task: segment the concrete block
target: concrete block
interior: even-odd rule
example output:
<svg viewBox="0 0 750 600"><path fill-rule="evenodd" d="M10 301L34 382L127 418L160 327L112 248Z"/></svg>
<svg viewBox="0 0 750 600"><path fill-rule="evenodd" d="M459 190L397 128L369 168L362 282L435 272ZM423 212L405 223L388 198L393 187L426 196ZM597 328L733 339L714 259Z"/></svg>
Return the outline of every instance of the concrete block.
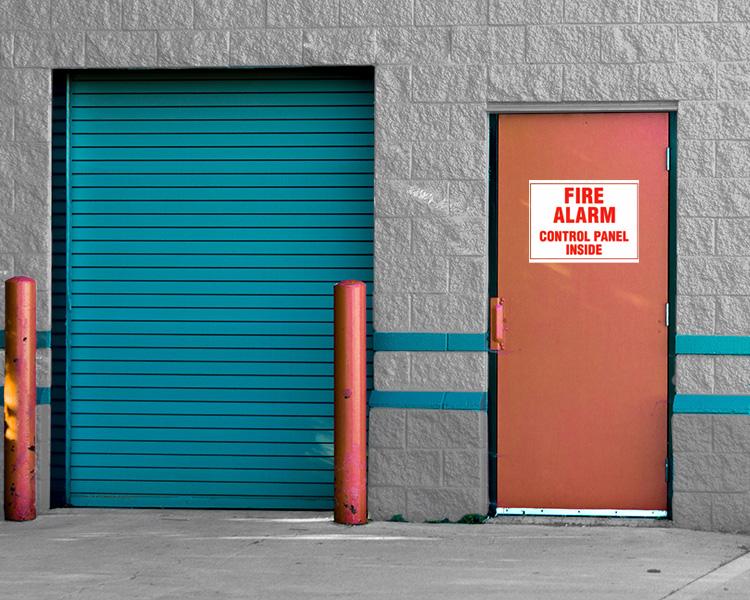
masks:
<svg viewBox="0 0 750 600"><path fill-rule="evenodd" d="M380 390L407 390L412 389L410 385L410 352L393 352L379 351L374 353L374 379L375 389Z"/></svg>
<svg viewBox="0 0 750 600"><path fill-rule="evenodd" d="M442 218L417 218L413 219L412 246L414 254L428 253L434 255L467 255L482 256L486 254L486 224L484 219L473 217L446 217Z"/></svg>
<svg viewBox="0 0 750 600"><path fill-rule="evenodd" d="M464 140L486 140L488 136L489 122L485 104L455 104L450 107L450 139L455 141Z"/></svg>
<svg viewBox="0 0 750 600"><path fill-rule="evenodd" d="M743 493L741 494L714 494L712 500L712 530L730 533L750 533L750 494Z"/></svg>
<svg viewBox="0 0 750 600"><path fill-rule="evenodd" d="M676 368L675 379L677 393L684 394L711 394L714 390L714 360L712 356L694 355L678 355L676 358Z"/></svg>
<svg viewBox="0 0 750 600"><path fill-rule="evenodd" d="M487 353L473 352L410 352L411 368L411 384L409 389L431 391L486 391L488 382L487 369Z"/></svg>
<svg viewBox="0 0 750 600"><path fill-rule="evenodd" d="M406 447L406 411L402 409L374 408L369 411L368 448L400 448L402 449Z"/></svg>
<svg viewBox="0 0 750 600"><path fill-rule="evenodd" d="M195 9L194 20L196 29L237 29L255 27L263 27L265 23L265 8L263 0L195 0Z"/></svg>
<svg viewBox="0 0 750 600"><path fill-rule="evenodd" d="M45 253L39 253L21 252L15 256L15 272L19 275L30 277L36 280L38 291L50 289L51 285L51 264L50 255Z"/></svg>
<svg viewBox="0 0 750 600"><path fill-rule="evenodd" d="M440 486L442 482L442 454L440 450L389 449L371 448L368 454L368 480L371 485L378 486Z"/></svg>
<svg viewBox="0 0 750 600"><path fill-rule="evenodd" d="M440 520L444 518L456 520L467 514L486 514L488 509L487 491L478 489L446 488L417 488L415 489L407 489L407 520L415 522L422 522L426 520Z"/></svg>
<svg viewBox="0 0 750 600"><path fill-rule="evenodd" d="M717 15L717 0L641 0L641 21L646 22L702 22L715 20Z"/></svg>
<svg viewBox="0 0 750 600"><path fill-rule="evenodd" d="M398 63L443 62L447 60L450 53L450 30L446 28L402 27L397 28L385 27L377 29L377 45L376 60L378 64L389 63Z"/></svg>
<svg viewBox="0 0 750 600"><path fill-rule="evenodd" d="M43 195L36 194L36 198L43 198L45 209L48 205L48 190L50 171L50 149L49 144L42 142L33 142L19 141L0 148L0 176L11 176L15 182L14 196L15 196L14 205L17 215L20 205L15 200L19 200L19 190L39 190L40 187L44 189Z"/></svg>
<svg viewBox="0 0 750 600"><path fill-rule="evenodd" d="M719 141L717 144L716 160L717 164L717 174L726 177L741 177L745 178L750 176L750 142L742 141Z"/></svg>
<svg viewBox="0 0 750 600"><path fill-rule="evenodd" d="M396 143L380 142L376 144L375 153L375 166L376 180L385 179L409 179L411 172L411 163L412 147L410 142L404 142Z"/></svg>
<svg viewBox="0 0 750 600"><path fill-rule="evenodd" d="M415 0L414 9L414 20L416 25L462 25L483 24L487 22L487 0L465 0L461 2L446 2L442 0Z"/></svg>
<svg viewBox="0 0 750 600"><path fill-rule="evenodd" d="M86 65L90 67L112 68L125 67L152 67L157 65L157 36L155 32L149 31L140 31L138 32L97 32L87 34L86 43Z"/></svg>
<svg viewBox="0 0 750 600"><path fill-rule="evenodd" d="M411 94L411 67L403 65L384 65L376 67L375 72L375 87L376 107L392 103L409 102Z"/></svg>
<svg viewBox="0 0 750 600"><path fill-rule="evenodd" d="M677 31L677 59L685 61L730 61L746 59L750 57L750 29L747 24L721 24L715 23L705 24L696 24L680 25Z"/></svg>
<svg viewBox="0 0 750 600"><path fill-rule="evenodd" d="M707 531L712 530L712 495L708 493L682 492L674 492L672 499L672 518L675 526L682 528Z"/></svg>
<svg viewBox="0 0 750 600"><path fill-rule="evenodd" d="M37 291L37 329L41 331L51 330L51 294L46 290Z"/></svg>
<svg viewBox="0 0 750 600"><path fill-rule="evenodd" d="M303 44L303 59L306 64L325 64L370 65L375 61L376 39L376 33L374 29L321 29L304 31Z"/></svg>
<svg viewBox="0 0 750 600"><path fill-rule="evenodd" d="M681 176L690 177L713 177L715 173L715 159L716 151L715 142L702 140L685 140L679 144L679 152L677 153L678 165L678 171Z"/></svg>
<svg viewBox="0 0 750 600"><path fill-rule="evenodd" d="M553 62L558 63L570 63L597 62L601 54L601 34L599 28L591 26L570 25L548 26L535 26L528 27L527 34L527 48L526 57L528 62L537 63Z"/></svg>
<svg viewBox="0 0 750 600"><path fill-rule="evenodd" d="M718 19L721 21L750 21L750 5L744 0L723 0L719 3L718 10Z"/></svg>
<svg viewBox="0 0 750 600"><path fill-rule="evenodd" d="M0 32L0 68L8 68L13 66L13 57L14 37L11 32Z"/></svg>
<svg viewBox="0 0 750 600"><path fill-rule="evenodd" d="M218 66L227 65L229 61L229 32L223 31L168 31L160 32L158 37L159 51L159 63L164 66Z"/></svg>
<svg viewBox="0 0 750 600"><path fill-rule="evenodd" d="M678 206L678 215L683 216L738 217L750 217L750 190L742 180L697 178L683 178L678 180L678 195L680 199Z"/></svg>
<svg viewBox="0 0 750 600"><path fill-rule="evenodd" d="M451 106L443 104L429 104L389 103L389 104L376 105L375 116L377 139L402 141L409 140L445 140L449 138Z"/></svg>
<svg viewBox="0 0 750 600"><path fill-rule="evenodd" d="M672 447L674 452L710 453L713 449L713 426L712 415L692 414L676 414L672 416Z"/></svg>
<svg viewBox="0 0 750 600"><path fill-rule="evenodd" d="M741 101L750 97L750 62L746 61L722 63L718 64L717 84L718 82L718 98L726 100L737 100Z"/></svg>
<svg viewBox="0 0 750 600"><path fill-rule="evenodd" d="M688 100L680 101L680 119L678 122L678 139L708 139L720 137L720 131L723 119L718 103L704 101L698 102Z"/></svg>
<svg viewBox="0 0 750 600"><path fill-rule="evenodd" d="M750 255L750 218L737 218L733 219L718 219L716 222L717 227L716 236L716 247L717 253L721 255L738 256L746 256Z"/></svg>
<svg viewBox="0 0 750 600"><path fill-rule="evenodd" d="M338 25L339 0L267 0L267 22L269 27L331 27Z"/></svg>
<svg viewBox="0 0 750 600"><path fill-rule="evenodd" d="M643 100L702 99L711 99L716 97L716 65L712 63L658 63L640 65L640 95Z"/></svg>
<svg viewBox="0 0 750 600"><path fill-rule="evenodd" d="M389 520L394 516L399 514L403 516L406 512L406 491L404 487L381 486L375 486L368 483L368 508L370 519L377 521Z"/></svg>
<svg viewBox="0 0 750 600"><path fill-rule="evenodd" d="M638 86L638 66L629 64L621 65L604 65L578 64L564 66L564 78L563 99L575 101L630 101L639 99Z"/></svg>
<svg viewBox="0 0 750 600"><path fill-rule="evenodd" d="M415 143L413 147L412 165L413 177L417 179L472 179L476 180L484 178L487 164L487 151L486 144L482 142L449 142L428 144L422 143Z"/></svg>
<svg viewBox="0 0 750 600"><path fill-rule="evenodd" d="M447 410L422 410L415 409L407 411L407 433L406 441L408 449L424 448L429 449L481 449L485 448L486 413L479 411Z"/></svg>
<svg viewBox="0 0 750 600"><path fill-rule="evenodd" d="M412 297L412 327L414 331L470 333L482 332L486 330L486 294L457 295L414 293ZM418 288L419 293L425 291Z"/></svg>
<svg viewBox="0 0 750 600"><path fill-rule="evenodd" d="M89 0L51 0L51 20L55 29L66 30L111 29L120 29L121 25L122 5L122 0L98 0L94 3Z"/></svg>
<svg viewBox="0 0 750 600"><path fill-rule="evenodd" d="M563 69L561 65L505 65L501 66L491 66L489 70L487 97L489 101L507 102L516 101L558 101L562 99L563 77Z"/></svg>
<svg viewBox="0 0 750 600"><path fill-rule="evenodd" d="M3 281L15 275L14 266L14 256L9 254L0 254L0 277Z"/></svg>
<svg viewBox="0 0 750 600"><path fill-rule="evenodd" d="M502 27L460 27L453 30L451 57L453 61L463 63L516 63L523 62L525 53L525 29L520 26L504 26Z"/></svg>
<svg viewBox="0 0 750 600"><path fill-rule="evenodd" d="M459 293L481 293L486 292L488 288L487 275L487 261L485 257L477 257L458 256L449 258L449 291Z"/></svg>
<svg viewBox="0 0 750 600"><path fill-rule="evenodd" d="M375 270L378 292L390 293L395 292L446 292L448 288L448 262L445 257L424 255L393 255L383 256L375 255Z"/></svg>
<svg viewBox="0 0 750 600"><path fill-rule="evenodd" d="M707 106L709 106L716 114L717 127L716 132L719 138L734 139L742 138L747 139L750 135L750 102L717 102Z"/></svg>
<svg viewBox="0 0 750 600"><path fill-rule="evenodd" d="M51 213L51 201L47 182L42 179L33 182L17 180L14 189L14 214L20 217L25 215L27 219L45 222L50 219ZM43 152L44 148L40 144L39 148L43 151L34 160L47 161L46 152ZM31 251L30 247L27 252Z"/></svg>
<svg viewBox="0 0 750 600"><path fill-rule="evenodd" d="M742 257L678 257L678 293L686 292L701 295L715 294L726 295L738 294L743 295L750 294L750 258Z"/></svg>
<svg viewBox="0 0 750 600"><path fill-rule="evenodd" d="M520 24L524 25L532 23L558 23L563 21L563 0L489 0L489 23L494 24Z"/></svg>
<svg viewBox="0 0 750 600"><path fill-rule="evenodd" d="M16 141L48 142L51 138L51 128L50 124L51 114L51 107L42 105L21 105L15 107L14 116L14 126L12 130Z"/></svg>
<svg viewBox="0 0 750 600"><path fill-rule="evenodd" d="M14 48L14 66L19 67L78 67L83 66L85 57L84 33L66 32L41 33L37 32L16 33Z"/></svg>
<svg viewBox="0 0 750 600"><path fill-rule="evenodd" d="M49 231L39 227L37 223L29 220L26 215L7 214L0 221L0 238L3 242L3 251L21 254L26 252L37 253L50 252L50 235Z"/></svg>
<svg viewBox="0 0 750 600"><path fill-rule="evenodd" d="M418 65L413 68L412 89L412 96L415 101L424 102L482 102L486 96L486 67L482 65L458 65L454 66L440 65Z"/></svg>
<svg viewBox="0 0 750 600"><path fill-rule="evenodd" d="M712 415L713 429L713 451L723 453L737 453L746 455L750 461L750 415Z"/></svg>
<svg viewBox="0 0 750 600"><path fill-rule="evenodd" d="M750 335L750 296L726 296L718 298L717 302L718 306L716 314L716 333L720 335Z"/></svg>
<svg viewBox="0 0 750 600"><path fill-rule="evenodd" d="M565 21L575 23L626 23L639 21L639 10L640 0L598 0L594 2L587 0L566 0L565 7Z"/></svg>
<svg viewBox="0 0 750 600"><path fill-rule="evenodd" d="M50 507L51 455L51 409L50 405L37 405L36 414L36 456L37 460L36 469L36 505L38 513L43 513L49 511Z"/></svg>
<svg viewBox="0 0 750 600"><path fill-rule="evenodd" d="M736 454L714 454L675 452L673 456L674 464L674 472L673 485L675 492L747 492L750 487L750 460L746 455Z"/></svg>
<svg viewBox="0 0 750 600"><path fill-rule="evenodd" d="M444 181L414 180L380 180L376 182L375 205L375 212L378 217L403 216L447 216L449 212L449 183Z"/></svg>
<svg viewBox="0 0 750 600"><path fill-rule="evenodd" d="M261 30L257 29L246 31L236 31L230 33L230 63L237 65L302 65L302 31L295 29L269 29Z"/></svg>
<svg viewBox="0 0 750 600"><path fill-rule="evenodd" d="M750 356L719 356L715 358L715 376L714 391L718 394L738 394L743 395L750 394Z"/></svg>
<svg viewBox="0 0 750 600"><path fill-rule="evenodd" d="M375 246L375 253L381 256L388 254L407 254L411 252L411 220L402 218L390 218L376 217L374 230Z"/></svg>
<svg viewBox="0 0 750 600"><path fill-rule="evenodd" d="M410 296L407 294L388 294L379 292L373 296L374 310L374 326L377 331L406 331L410 330Z"/></svg>
<svg viewBox="0 0 750 600"><path fill-rule="evenodd" d="M33 68L25 69L0 70L0 105L45 105L49 106L50 102L51 73L49 69Z"/></svg>
<svg viewBox="0 0 750 600"><path fill-rule="evenodd" d="M446 486L468 489L480 489L486 486L487 454L486 450L445 450L443 454L444 462L443 481Z"/></svg>
<svg viewBox="0 0 750 600"><path fill-rule="evenodd" d="M51 350L48 348L38 348L36 354L36 383L38 387L51 387Z"/></svg>
<svg viewBox="0 0 750 600"><path fill-rule="evenodd" d="M193 27L193 0L123 0L122 23L124 29L135 30L162 30L189 28Z"/></svg>
<svg viewBox="0 0 750 600"><path fill-rule="evenodd" d="M606 26L602 31L603 38L607 42L602 44L602 61L616 63L663 62L674 61L676 56L676 27L667 25L640 25Z"/></svg>
<svg viewBox="0 0 750 600"><path fill-rule="evenodd" d="M677 243L678 253L683 256L691 256L712 255L716 253L715 219L709 218L685 217L678 220L677 237Z"/></svg>
<svg viewBox="0 0 750 600"><path fill-rule="evenodd" d="M412 0L392 0L388 2L381 2L381 0L341 0L340 13L340 25L347 27L370 26L396 26L411 25L413 21L412 12Z"/></svg>
<svg viewBox="0 0 750 600"><path fill-rule="evenodd" d="M12 30L50 30L50 5L48 1L28 0L0 0L0 13L3 17L2 28Z"/></svg>
<svg viewBox="0 0 750 600"><path fill-rule="evenodd" d="M716 309L716 298L712 296L691 296L679 295L676 299L676 315L677 331L678 335L694 334L697 335L711 335L715 333Z"/></svg>
<svg viewBox="0 0 750 600"><path fill-rule="evenodd" d="M487 205L487 187L486 180L465 180L463 181L451 181L449 192L449 204L450 214L454 216L482 216L486 215Z"/></svg>

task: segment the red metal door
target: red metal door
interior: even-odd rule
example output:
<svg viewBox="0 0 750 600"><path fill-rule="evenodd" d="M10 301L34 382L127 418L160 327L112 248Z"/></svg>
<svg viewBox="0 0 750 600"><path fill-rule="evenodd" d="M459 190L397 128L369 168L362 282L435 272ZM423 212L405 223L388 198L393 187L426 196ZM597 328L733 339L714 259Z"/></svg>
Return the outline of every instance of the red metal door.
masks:
<svg viewBox="0 0 750 600"><path fill-rule="evenodd" d="M504 341L498 357L498 508L577 509L592 511L665 511L668 502L666 485L668 357L665 305L668 299L668 174L666 167L669 116L664 113L501 115L498 119L498 290L504 315ZM552 203L557 193L562 212L555 213L554 231L589 230L575 241L593 241L594 232L619 229L601 208L620 191L637 192L635 222L621 226L620 245L609 243L583 257L563 243L553 252L539 252L532 247L540 238L539 223L530 223L530 181L547 186ZM533 210L539 210L545 198L535 191ZM567 258L559 258L564 249L573 253ZM631 262L609 262L620 256ZM530 256L543 258L531 263Z"/></svg>

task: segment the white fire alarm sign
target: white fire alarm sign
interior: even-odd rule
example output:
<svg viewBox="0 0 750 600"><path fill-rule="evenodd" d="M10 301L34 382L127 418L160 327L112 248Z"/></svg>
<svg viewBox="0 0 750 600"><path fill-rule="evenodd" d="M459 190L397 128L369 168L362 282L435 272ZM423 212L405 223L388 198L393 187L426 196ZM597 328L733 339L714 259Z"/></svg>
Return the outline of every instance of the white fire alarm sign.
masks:
<svg viewBox="0 0 750 600"><path fill-rule="evenodd" d="M638 222L639 180L530 180L529 185L529 263L603 262L616 263L635 263L639 261Z"/></svg>

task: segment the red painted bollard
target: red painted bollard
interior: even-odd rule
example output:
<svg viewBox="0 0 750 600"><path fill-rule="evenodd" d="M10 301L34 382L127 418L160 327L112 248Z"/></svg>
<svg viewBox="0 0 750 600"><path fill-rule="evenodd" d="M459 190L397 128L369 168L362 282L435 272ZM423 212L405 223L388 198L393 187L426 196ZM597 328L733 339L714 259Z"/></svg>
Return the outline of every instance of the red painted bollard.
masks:
<svg viewBox="0 0 750 600"><path fill-rule="evenodd" d="M354 525L367 523L366 446L366 287L362 281L343 281L334 286L334 461L335 497L334 520L338 523Z"/></svg>
<svg viewBox="0 0 750 600"><path fill-rule="evenodd" d="M13 277L5 282L5 368L4 391L4 507L6 520L15 521L33 520L36 516L36 491L35 478L36 458L35 445L36 423L36 282L29 277Z"/></svg>

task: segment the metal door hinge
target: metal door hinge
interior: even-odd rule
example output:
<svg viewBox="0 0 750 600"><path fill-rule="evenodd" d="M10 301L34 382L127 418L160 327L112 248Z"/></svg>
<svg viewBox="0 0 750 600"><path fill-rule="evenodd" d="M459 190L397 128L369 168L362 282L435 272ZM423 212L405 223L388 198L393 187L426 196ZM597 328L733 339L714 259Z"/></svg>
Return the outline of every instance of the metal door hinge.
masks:
<svg viewBox="0 0 750 600"><path fill-rule="evenodd" d="M671 156L671 148L667 146L666 151L666 170L670 172Z"/></svg>
<svg viewBox="0 0 750 600"><path fill-rule="evenodd" d="M665 482L669 483L670 479L669 478L669 458L665 459Z"/></svg>
<svg viewBox="0 0 750 600"><path fill-rule="evenodd" d="M665 326L669 327L670 325L670 305L668 301L666 304L665 302Z"/></svg>

